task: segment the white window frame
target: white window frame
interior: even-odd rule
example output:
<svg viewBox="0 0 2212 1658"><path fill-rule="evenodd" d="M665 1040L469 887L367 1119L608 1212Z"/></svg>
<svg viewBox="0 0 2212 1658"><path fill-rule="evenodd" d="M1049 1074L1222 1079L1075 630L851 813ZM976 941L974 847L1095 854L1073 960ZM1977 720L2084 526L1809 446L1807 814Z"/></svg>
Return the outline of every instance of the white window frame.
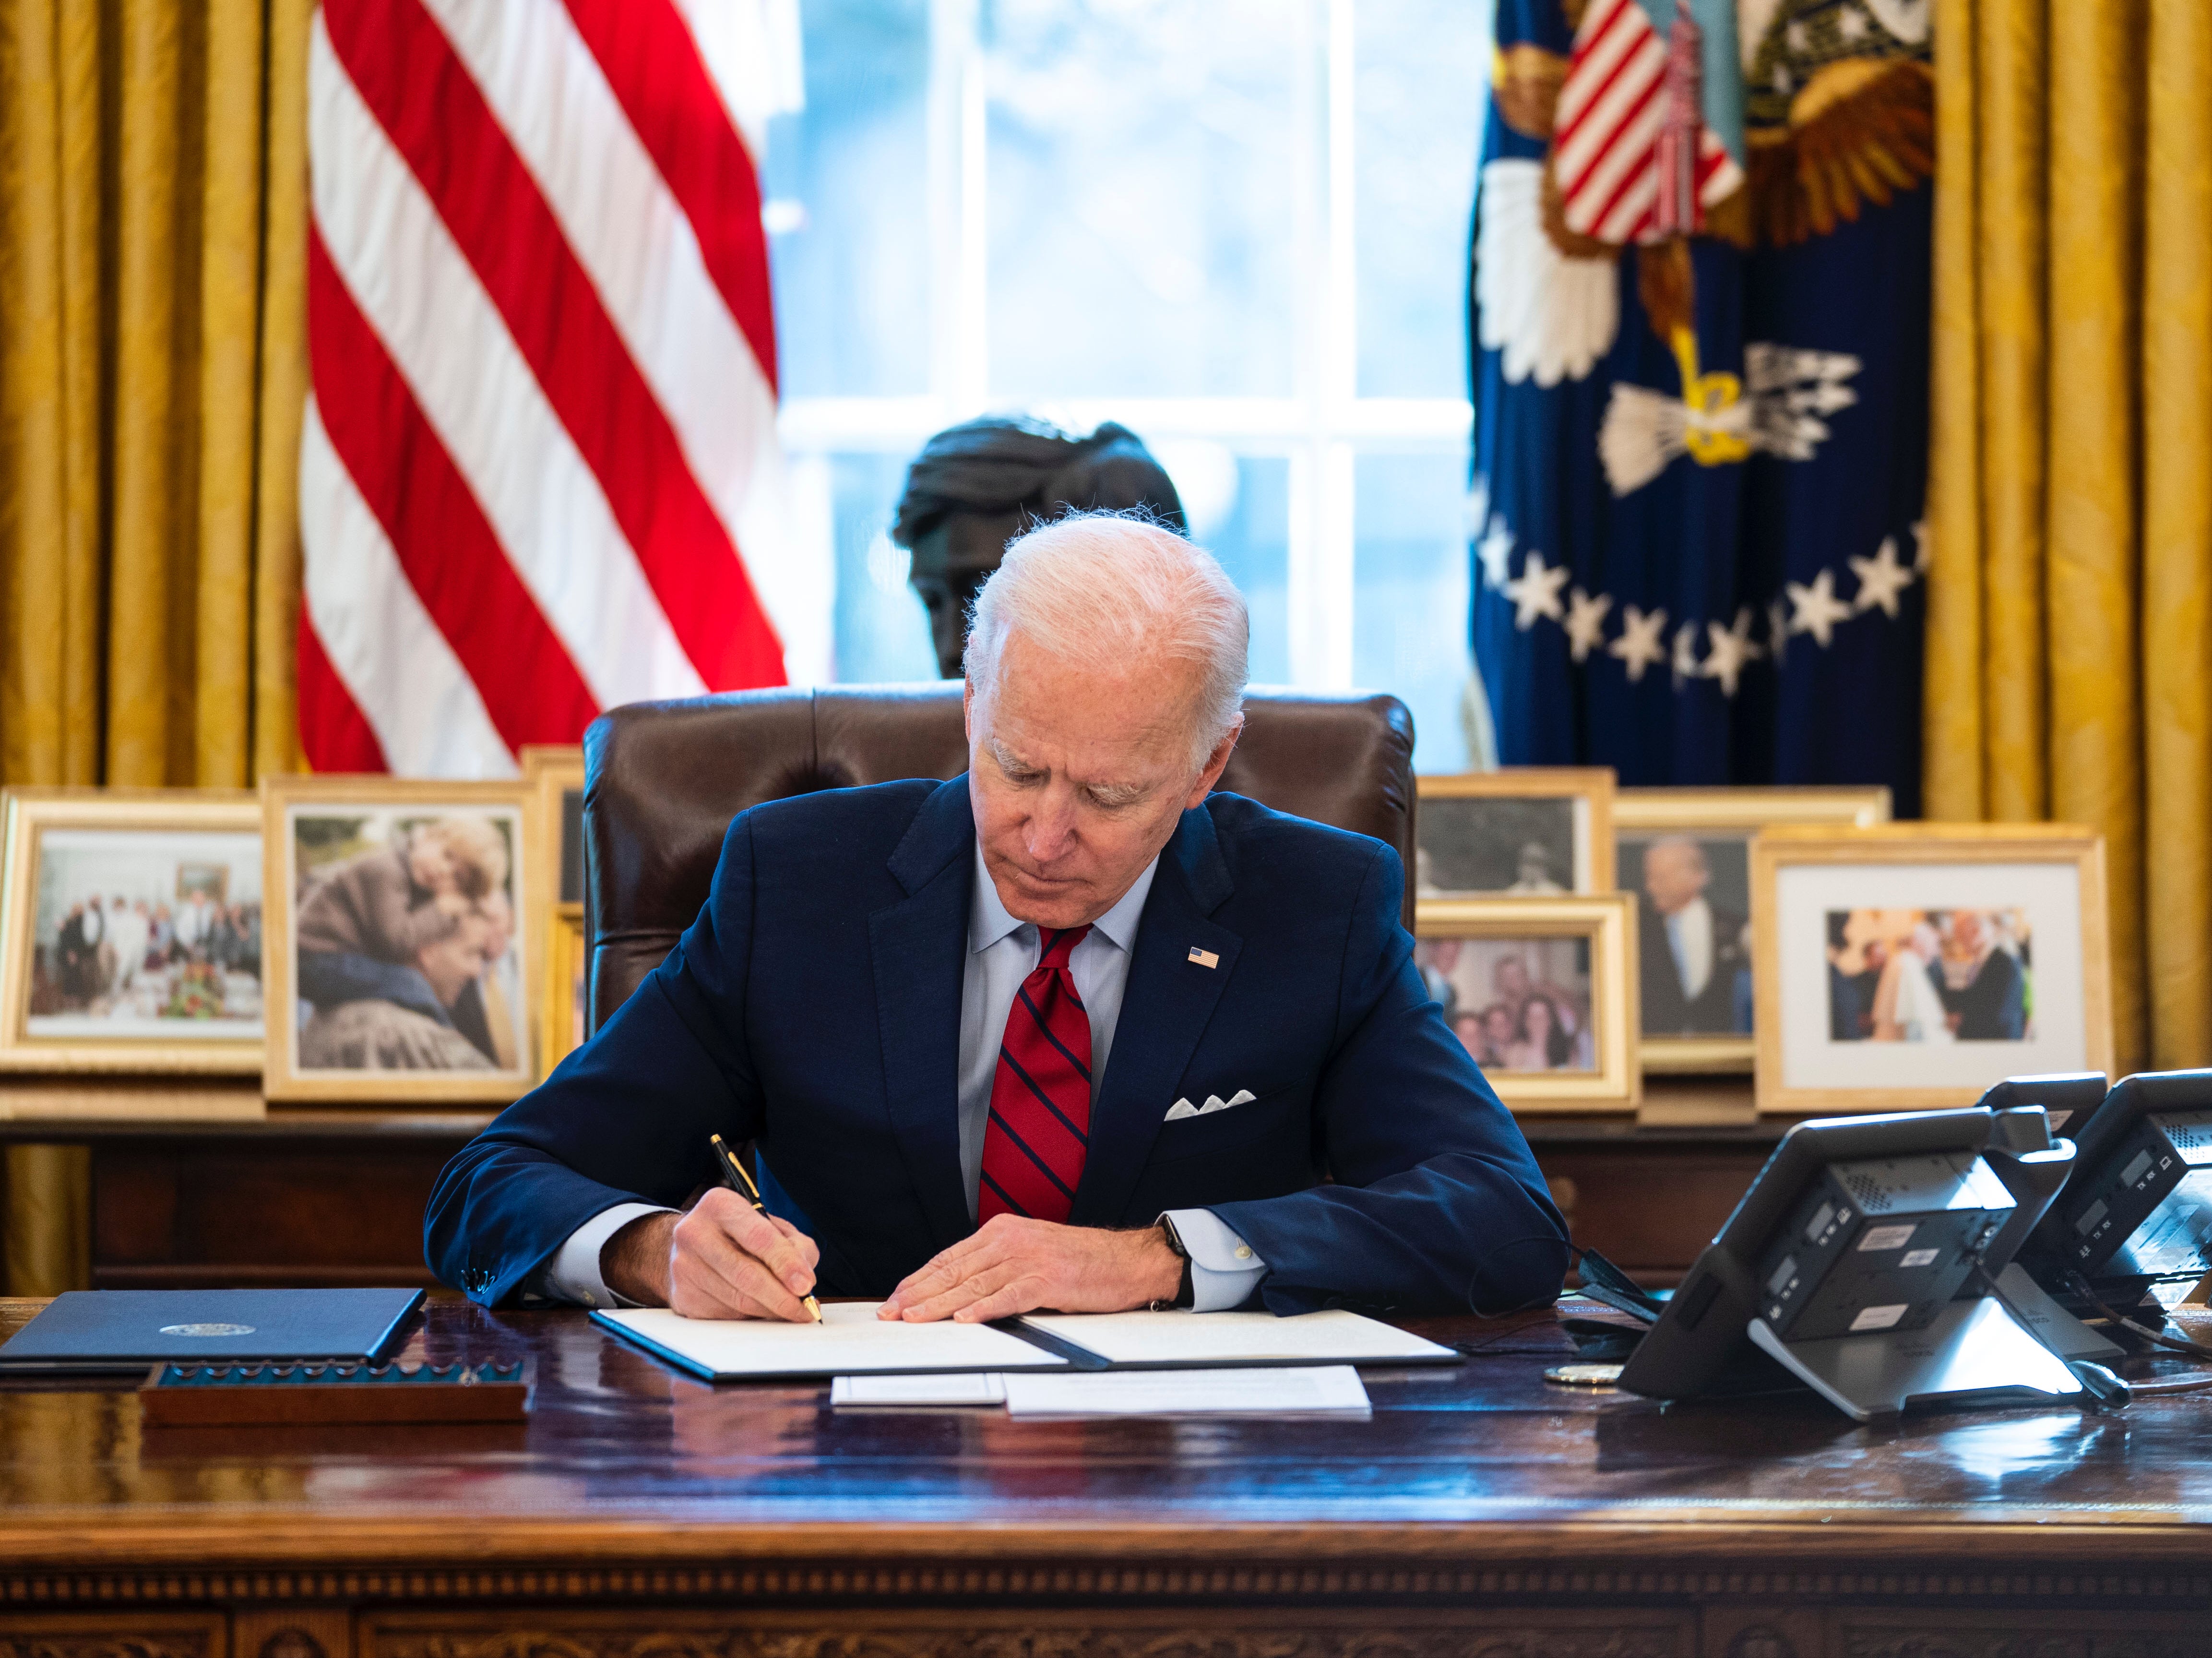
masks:
<svg viewBox="0 0 2212 1658"><path fill-rule="evenodd" d="M1286 457L1288 464L1288 656L1293 683L1310 689L1349 689L1353 683L1355 456L1362 452L1466 454L1473 413L1467 399L1361 398L1357 394L1358 327L1354 0L1285 0L1295 61L1292 253L1294 363L1291 395L1281 398L1102 398L1030 404L1026 410L1077 432L1115 419L1153 442L1212 439L1239 453ZM927 174L929 225L929 392L909 398L793 398L778 422L786 452L799 467L836 453L913 453L937 430L997 409L990 386L986 89L976 0L931 0Z"/></svg>

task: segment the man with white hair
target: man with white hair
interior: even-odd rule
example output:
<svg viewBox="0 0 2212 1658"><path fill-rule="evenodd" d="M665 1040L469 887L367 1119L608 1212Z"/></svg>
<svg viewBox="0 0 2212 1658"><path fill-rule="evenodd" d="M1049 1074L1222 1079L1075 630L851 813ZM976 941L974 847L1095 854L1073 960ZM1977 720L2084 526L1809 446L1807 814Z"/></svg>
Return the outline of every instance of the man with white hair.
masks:
<svg viewBox="0 0 2212 1658"><path fill-rule="evenodd" d="M1749 1030L1739 1016L1739 983L1748 984L1749 960L1745 916L1712 906L1708 897L1712 870L1702 846L1690 835L1671 835L1655 839L1644 848L1638 929L1643 1032L1647 1035L1711 1035Z"/></svg>
<svg viewBox="0 0 2212 1658"><path fill-rule="evenodd" d="M1109 514L1072 514L1021 537L980 594L966 653L967 775L815 793L757 806L732 823L707 904L673 951L594 1037L447 1165L425 1219L432 1267L487 1305L536 1294L591 1305L664 1304L696 1317L804 1319L806 1294L878 1297L885 1319L980 1321L1032 1310L1262 1305L1285 1314L1341 1303L1419 1311L1503 1311L1553 1297L1565 1266L1565 1232L1524 1139L1427 993L1400 915L1404 872L1390 847L1212 792L1242 729L1248 627L1243 601L1213 558L1157 525ZM768 1215L713 1187L711 1134L757 1144Z"/></svg>

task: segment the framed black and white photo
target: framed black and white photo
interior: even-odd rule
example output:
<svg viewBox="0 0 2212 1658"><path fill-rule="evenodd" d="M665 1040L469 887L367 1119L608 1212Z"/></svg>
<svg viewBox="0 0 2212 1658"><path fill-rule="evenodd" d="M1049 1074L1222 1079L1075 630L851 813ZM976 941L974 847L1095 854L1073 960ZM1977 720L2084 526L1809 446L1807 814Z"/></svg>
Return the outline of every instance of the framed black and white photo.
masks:
<svg viewBox="0 0 2212 1658"><path fill-rule="evenodd" d="M1787 823L1863 828L1890 821L1890 791L1876 787L1624 788L1613 799L1616 879L1638 901L1643 1068L1647 1072L1748 1072L1753 1065L1755 1007L1749 889L1749 842L1760 829Z"/></svg>
<svg viewBox="0 0 2212 1658"><path fill-rule="evenodd" d="M1419 777L1415 863L1412 876L1417 898L1490 896L1553 896L1612 891L1613 884L1612 811L1614 774L1607 768L1525 768L1492 772Z"/></svg>
<svg viewBox="0 0 2212 1658"><path fill-rule="evenodd" d="M2004 1077L2112 1069L2113 1048L2103 839L2088 829L2048 824L1900 824L1867 829L1776 829L1752 843L1752 895L1759 1012L1755 1090L1760 1111L1797 1114L1929 1108L1969 1103Z"/></svg>

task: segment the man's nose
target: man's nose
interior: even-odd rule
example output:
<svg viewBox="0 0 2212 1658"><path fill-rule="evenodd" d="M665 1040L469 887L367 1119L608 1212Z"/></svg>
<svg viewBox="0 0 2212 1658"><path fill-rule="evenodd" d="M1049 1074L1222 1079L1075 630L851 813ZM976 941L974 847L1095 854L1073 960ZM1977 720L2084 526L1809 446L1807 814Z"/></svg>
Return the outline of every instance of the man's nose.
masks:
<svg viewBox="0 0 2212 1658"><path fill-rule="evenodd" d="M1076 840L1074 803L1071 795L1050 789L1029 821L1026 846L1030 856L1042 863L1060 858L1072 849Z"/></svg>

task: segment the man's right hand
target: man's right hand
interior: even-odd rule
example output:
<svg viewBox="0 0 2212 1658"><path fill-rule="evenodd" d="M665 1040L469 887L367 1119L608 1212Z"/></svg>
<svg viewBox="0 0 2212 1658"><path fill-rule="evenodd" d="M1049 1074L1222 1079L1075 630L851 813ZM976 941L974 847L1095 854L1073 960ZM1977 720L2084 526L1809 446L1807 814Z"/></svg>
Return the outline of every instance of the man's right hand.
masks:
<svg viewBox="0 0 2212 1658"><path fill-rule="evenodd" d="M666 1306L684 1316L708 1319L769 1319L796 1322L813 1321L800 1298L812 1291L820 1253L813 1241L787 1222L757 1211L732 1190L709 1189L686 1214L663 1212L639 1218L617 1232L602 1248L602 1280L617 1293L638 1304Z"/></svg>

